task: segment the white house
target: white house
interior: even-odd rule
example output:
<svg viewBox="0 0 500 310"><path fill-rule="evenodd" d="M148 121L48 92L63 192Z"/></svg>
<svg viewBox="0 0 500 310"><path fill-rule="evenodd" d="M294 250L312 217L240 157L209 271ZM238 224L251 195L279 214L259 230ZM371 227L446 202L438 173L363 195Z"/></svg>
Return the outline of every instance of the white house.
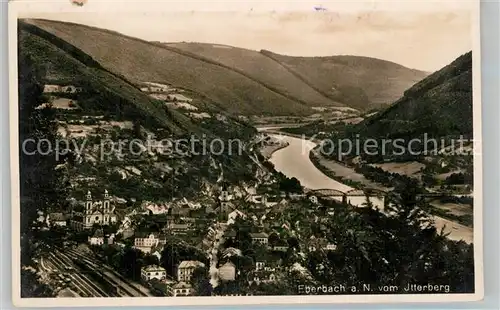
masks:
<svg viewBox="0 0 500 310"><path fill-rule="evenodd" d="M311 195L309 198L309 199L312 203L317 204L319 203L317 196Z"/></svg>
<svg viewBox="0 0 500 310"><path fill-rule="evenodd" d="M47 218L47 220L50 226L56 226L65 227L67 224L66 216L62 213L50 213Z"/></svg>
<svg viewBox="0 0 500 310"><path fill-rule="evenodd" d="M205 266L202 262L196 261L183 261L179 264L178 269L178 281L181 282L190 282L191 280L192 275L195 269L199 267L205 267Z"/></svg>
<svg viewBox="0 0 500 310"><path fill-rule="evenodd" d="M235 210L228 214L228 224L233 224L236 220L239 217L244 219L246 218L246 214L238 210Z"/></svg>
<svg viewBox="0 0 500 310"><path fill-rule="evenodd" d="M257 242L263 244L263 245L267 245L268 241L268 236L266 233L260 232L262 233L251 233L250 235L252 239L253 242Z"/></svg>
<svg viewBox="0 0 500 310"><path fill-rule="evenodd" d="M263 283L272 283L276 281L277 279L276 275L274 272L270 271L260 271L253 273L252 281L258 284Z"/></svg>
<svg viewBox="0 0 500 310"><path fill-rule="evenodd" d="M88 241L90 245L103 245L104 243L104 235L102 229L97 229L92 236L89 236Z"/></svg>
<svg viewBox="0 0 500 310"><path fill-rule="evenodd" d="M223 281L234 281L235 279L236 273L236 269L235 265L231 262L228 262L219 268L219 278Z"/></svg>
<svg viewBox="0 0 500 310"><path fill-rule="evenodd" d="M162 246L166 244L166 237L160 234L150 233L151 234L146 233L138 232L135 235L134 244L134 248L138 249L145 253L150 253L153 248L158 246Z"/></svg>
<svg viewBox="0 0 500 310"><path fill-rule="evenodd" d="M265 262L261 261L257 261L256 264L255 270L257 271L259 270L263 270L265 266Z"/></svg>
<svg viewBox="0 0 500 310"><path fill-rule="evenodd" d="M193 293L193 289L191 285L185 282L180 282L173 286L173 295L174 297L181 296L188 296L192 294Z"/></svg>
<svg viewBox="0 0 500 310"><path fill-rule="evenodd" d="M44 85L44 89L43 92L46 93L75 93L83 91L81 87L76 87L72 85L63 86L57 85L52 85L46 84L48 85Z"/></svg>
<svg viewBox="0 0 500 310"><path fill-rule="evenodd" d="M153 279L164 280L166 279L166 269L160 266L152 265L144 267L141 268L141 278L145 281L149 281Z"/></svg>
<svg viewBox="0 0 500 310"><path fill-rule="evenodd" d="M43 92L45 93L49 93L60 92L61 90L61 86L57 85L50 85L46 84L48 85L44 85L44 89Z"/></svg>
<svg viewBox="0 0 500 310"><path fill-rule="evenodd" d="M324 248L324 249L329 251L333 251L337 249L337 246L334 244L332 243L327 244Z"/></svg>

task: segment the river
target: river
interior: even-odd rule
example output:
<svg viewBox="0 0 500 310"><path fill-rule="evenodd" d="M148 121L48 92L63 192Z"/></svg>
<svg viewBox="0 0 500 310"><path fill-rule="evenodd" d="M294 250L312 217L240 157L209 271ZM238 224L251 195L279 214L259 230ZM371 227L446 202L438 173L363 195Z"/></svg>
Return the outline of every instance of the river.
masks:
<svg viewBox="0 0 500 310"><path fill-rule="evenodd" d="M352 190L353 188L330 178L317 169L309 158L309 153L317 144L311 141L306 140L289 136L271 135L273 137L277 139L282 139L289 143L288 146L277 151L272 154L270 161L275 165L276 169L289 177L296 177L304 187L311 189L335 189L344 192Z"/></svg>
<svg viewBox="0 0 500 310"><path fill-rule="evenodd" d="M309 158L309 153L317 144L312 141L284 135L271 134L271 136L277 139L282 139L290 144L286 147L281 149L273 153L270 160L274 165L276 170L281 172L287 176L297 178L303 186L309 189L333 189L343 192L347 192L354 189L342 183L332 179L324 174L318 169L314 165ZM445 232L450 233L449 238L455 240L463 240L468 243L473 243L473 229L440 217L434 217L435 223L438 229L444 227ZM355 206L361 206L366 201L366 197L348 197L349 203ZM370 200L377 206L383 207L383 201L375 197Z"/></svg>

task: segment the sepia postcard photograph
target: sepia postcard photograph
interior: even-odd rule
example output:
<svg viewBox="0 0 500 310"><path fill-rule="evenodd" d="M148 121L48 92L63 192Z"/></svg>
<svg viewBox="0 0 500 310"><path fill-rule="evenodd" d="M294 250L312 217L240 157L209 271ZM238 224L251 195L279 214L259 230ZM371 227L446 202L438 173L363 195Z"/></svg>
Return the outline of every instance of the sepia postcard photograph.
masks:
<svg viewBox="0 0 500 310"><path fill-rule="evenodd" d="M479 1L252 1L213 2L207 1L18 1L9 2L10 111L12 211L13 304L24 307L219 305L469 301L483 299L482 192Z"/></svg>

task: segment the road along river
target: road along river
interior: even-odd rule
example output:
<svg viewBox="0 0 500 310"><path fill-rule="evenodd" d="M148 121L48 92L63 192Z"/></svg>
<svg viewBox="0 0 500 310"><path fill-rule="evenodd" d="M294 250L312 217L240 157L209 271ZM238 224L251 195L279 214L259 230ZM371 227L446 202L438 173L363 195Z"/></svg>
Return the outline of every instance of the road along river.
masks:
<svg viewBox="0 0 500 310"><path fill-rule="evenodd" d="M314 165L309 158L309 152L317 145L315 142L304 139L283 135L271 134L271 136L277 139L282 139L290 144L286 147L281 149L272 154L270 160L274 165L276 170L281 172L289 177L294 177L298 179L304 187L311 189L333 189L343 192L347 192L354 189L342 183L332 179L324 174L318 169ZM438 217L434 217L435 223L438 230L445 226L445 231L450 233L449 238L455 240L463 240L468 243L473 243L473 229L469 227ZM349 203L355 206L361 206L366 201L366 197L348 197ZM372 203L380 207L384 206L382 200L378 198L371 198Z"/></svg>

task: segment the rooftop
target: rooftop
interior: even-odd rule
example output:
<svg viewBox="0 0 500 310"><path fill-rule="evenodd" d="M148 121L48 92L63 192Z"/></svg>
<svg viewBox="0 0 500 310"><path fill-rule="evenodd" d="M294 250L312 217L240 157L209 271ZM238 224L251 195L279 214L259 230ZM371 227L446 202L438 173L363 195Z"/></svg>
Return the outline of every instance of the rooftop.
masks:
<svg viewBox="0 0 500 310"><path fill-rule="evenodd" d="M95 238L99 238L104 237L104 234L102 229L98 229L94 232L93 237Z"/></svg>
<svg viewBox="0 0 500 310"><path fill-rule="evenodd" d="M224 236L227 237L232 238L236 237L237 234L235 230L228 230L224 232Z"/></svg>
<svg viewBox="0 0 500 310"><path fill-rule="evenodd" d="M205 266L202 262L198 261L183 261L179 264L178 268L190 268L203 267Z"/></svg>
<svg viewBox="0 0 500 310"><path fill-rule="evenodd" d="M166 271L166 269L160 266L154 265L151 265L143 267L141 269L147 272L153 272L162 271Z"/></svg>
<svg viewBox="0 0 500 310"><path fill-rule="evenodd" d="M188 229L190 225L188 224L179 224L173 223L167 226L169 227L167 228L172 229Z"/></svg>
<svg viewBox="0 0 500 310"><path fill-rule="evenodd" d="M227 262L218 269L223 268L228 268L228 267L232 268L236 268L235 264L229 261Z"/></svg>
<svg viewBox="0 0 500 310"><path fill-rule="evenodd" d="M180 282L173 286L174 289L188 289L192 287L191 285L185 282Z"/></svg>
<svg viewBox="0 0 500 310"><path fill-rule="evenodd" d="M50 213L49 216L49 220L54 221L66 221L66 216L62 213Z"/></svg>
<svg viewBox="0 0 500 310"><path fill-rule="evenodd" d="M155 232L142 232L138 231L140 232L135 232L134 237L137 238L149 238L151 234L152 235L155 237L153 238L164 239L167 237L163 234L162 234Z"/></svg>
<svg viewBox="0 0 500 310"><path fill-rule="evenodd" d="M268 235L267 234L263 232L258 232L260 233L250 233L251 238L268 238Z"/></svg>

